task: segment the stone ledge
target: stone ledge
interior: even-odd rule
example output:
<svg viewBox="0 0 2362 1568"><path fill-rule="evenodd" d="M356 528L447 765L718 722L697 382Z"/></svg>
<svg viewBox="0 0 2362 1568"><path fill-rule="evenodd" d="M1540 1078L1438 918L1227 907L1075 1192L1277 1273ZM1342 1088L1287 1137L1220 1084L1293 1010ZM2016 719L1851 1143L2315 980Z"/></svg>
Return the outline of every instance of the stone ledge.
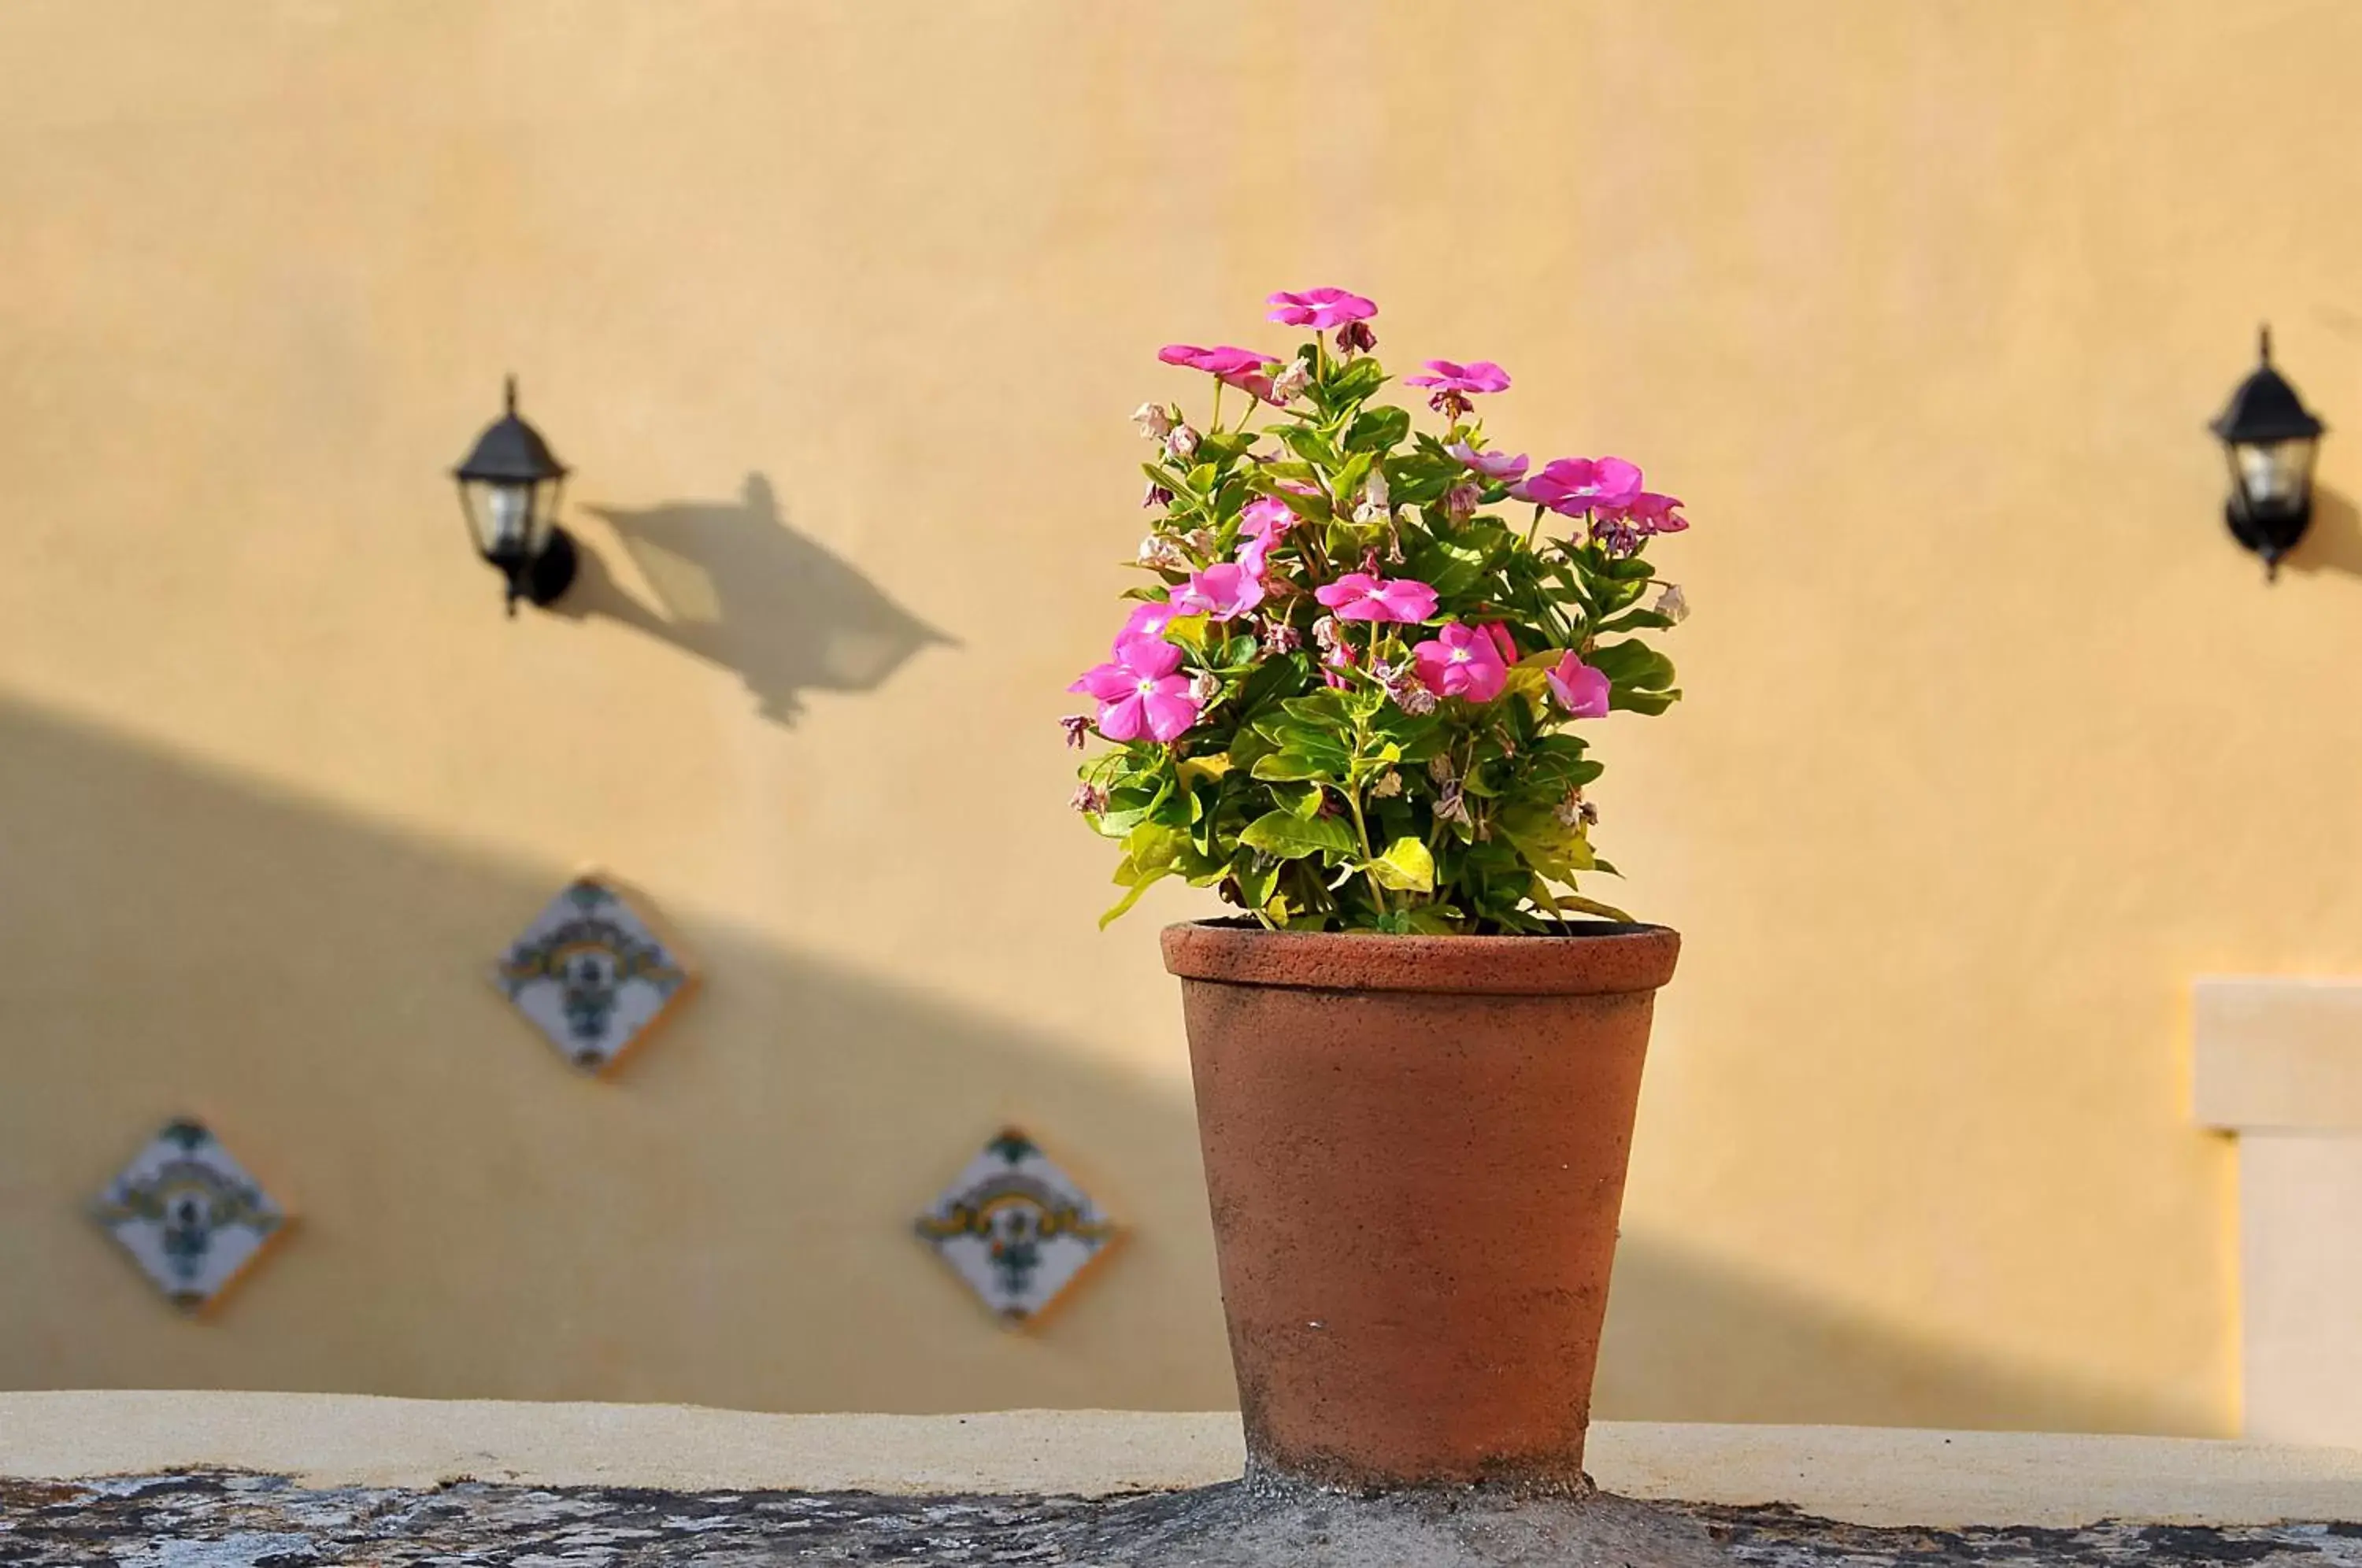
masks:
<svg viewBox="0 0 2362 1568"><path fill-rule="evenodd" d="M458 1477L543 1486L647 1487L665 1491L1098 1496L1205 1485L1238 1475L1242 1456L1235 1414L1029 1411L962 1416L773 1415L664 1406L424 1401L335 1395L189 1392L0 1393L0 1476L27 1481L226 1469L293 1476L307 1486L426 1487ZM2007 1524L2067 1528L2103 1519L2235 1526L2286 1520L2362 1521L2362 1452L2163 1438L1606 1422L1594 1427L1588 1469L1606 1490L1639 1499L1722 1505L1786 1504L1807 1515L1869 1526Z"/></svg>
<svg viewBox="0 0 2362 1568"><path fill-rule="evenodd" d="M2196 981L2192 991L2193 1110L2196 1120L2205 1126L2238 1132L2312 1132L2362 1129L2362 982L2323 978L2205 977Z"/></svg>

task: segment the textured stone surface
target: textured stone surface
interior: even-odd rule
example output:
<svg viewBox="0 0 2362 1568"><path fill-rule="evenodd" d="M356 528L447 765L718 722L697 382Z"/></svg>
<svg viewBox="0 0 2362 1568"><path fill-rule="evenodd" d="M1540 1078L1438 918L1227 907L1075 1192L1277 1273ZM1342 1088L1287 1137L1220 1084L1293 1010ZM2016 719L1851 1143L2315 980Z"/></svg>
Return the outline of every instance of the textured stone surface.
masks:
<svg viewBox="0 0 2362 1568"><path fill-rule="evenodd" d="M1654 1507L1615 1498L1522 1504L1466 1495L1362 1502L1319 1494L1259 1493L1242 1485L1107 1498L539 1488L460 1480L433 1488L304 1487L283 1477L215 1472L71 1482L0 1482L0 1563L8 1568L326 1568L332 1564L435 1564L438 1568L633 1568L659 1563L719 1568L767 1562L941 1564L1272 1565L1628 1564L1753 1563L1772 1568L1966 1564L2188 1565L2279 1562L2318 1568L2362 1567L2362 1525L2296 1523L2243 1529L2109 1523L2083 1528L1871 1529L1811 1518L1784 1508Z"/></svg>

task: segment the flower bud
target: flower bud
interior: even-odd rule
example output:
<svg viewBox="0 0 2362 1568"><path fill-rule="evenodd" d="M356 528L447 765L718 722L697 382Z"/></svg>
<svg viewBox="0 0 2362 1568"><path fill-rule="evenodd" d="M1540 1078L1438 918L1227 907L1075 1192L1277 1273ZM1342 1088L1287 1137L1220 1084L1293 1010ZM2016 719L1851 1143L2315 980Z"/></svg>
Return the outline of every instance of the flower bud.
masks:
<svg viewBox="0 0 2362 1568"><path fill-rule="evenodd" d="M1377 343L1374 333L1364 321L1352 321L1343 325L1338 329L1337 343L1341 353L1347 355L1371 352Z"/></svg>
<svg viewBox="0 0 2362 1568"><path fill-rule="evenodd" d="M1175 499L1174 491L1152 480L1146 487L1141 504L1142 509L1169 507Z"/></svg>

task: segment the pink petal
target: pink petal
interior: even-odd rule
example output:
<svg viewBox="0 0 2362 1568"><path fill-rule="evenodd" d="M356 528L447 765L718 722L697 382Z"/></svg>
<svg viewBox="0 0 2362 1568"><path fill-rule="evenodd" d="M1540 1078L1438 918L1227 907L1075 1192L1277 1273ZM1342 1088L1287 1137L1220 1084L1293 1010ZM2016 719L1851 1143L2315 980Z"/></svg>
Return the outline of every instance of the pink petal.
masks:
<svg viewBox="0 0 2362 1568"><path fill-rule="evenodd" d="M1132 680L1162 678L1169 675L1179 667L1183 656L1180 647L1162 639L1135 638L1120 645L1116 662L1129 671Z"/></svg>
<svg viewBox="0 0 2362 1568"><path fill-rule="evenodd" d="M1141 734L1145 723L1142 699L1135 690L1131 695L1118 701L1102 702L1098 716L1098 726L1104 736L1112 741L1123 742L1134 739Z"/></svg>
<svg viewBox="0 0 2362 1568"><path fill-rule="evenodd" d="M1514 640L1506 626L1500 623L1490 623L1484 627L1505 665L1515 663L1518 657Z"/></svg>
<svg viewBox="0 0 2362 1568"><path fill-rule="evenodd" d="M1188 682L1177 677L1157 682L1157 687L1142 699L1150 733L1159 742L1169 742L1187 731L1196 723L1199 711L1198 702L1188 694Z"/></svg>
<svg viewBox="0 0 2362 1568"><path fill-rule="evenodd" d="M1159 349L1158 358L1162 362L1171 365L1196 367L1198 360L1209 350L1195 346L1185 344L1170 344Z"/></svg>
<svg viewBox="0 0 2362 1568"><path fill-rule="evenodd" d="M1133 688L1138 678L1120 663L1109 662L1092 667L1067 688L1068 691L1086 693L1103 701L1114 700Z"/></svg>

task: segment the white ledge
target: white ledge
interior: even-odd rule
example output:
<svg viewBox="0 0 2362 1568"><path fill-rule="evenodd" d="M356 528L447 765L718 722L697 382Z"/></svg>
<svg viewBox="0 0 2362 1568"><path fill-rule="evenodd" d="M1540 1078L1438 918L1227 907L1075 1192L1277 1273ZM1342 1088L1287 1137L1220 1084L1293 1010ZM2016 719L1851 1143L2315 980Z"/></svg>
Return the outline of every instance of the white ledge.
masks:
<svg viewBox="0 0 2362 1568"><path fill-rule="evenodd" d="M2336 978L2201 977L2193 987L2194 1112L2198 1121L2210 1127L2243 1132L2362 1130L2362 982Z"/></svg>
<svg viewBox="0 0 2362 1568"><path fill-rule="evenodd" d="M1022 1411L963 1416L772 1415L663 1406L424 1401L335 1395L169 1392L0 1393L0 1477L56 1480L222 1467L289 1474L313 1485L420 1487L459 1477L547 1485L643 1486L682 1491L778 1490L1094 1495L1207 1485L1237 1476L1242 1453L1235 1414ZM1587 1467L1606 1489L1643 1499L1736 1504L1788 1503L1812 1515L1871 1525L2083 1525L2105 1518L2212 1525L2362 1519L2362 1452L2163 1438L1610 1422L1594 1426Z"/></svg>

